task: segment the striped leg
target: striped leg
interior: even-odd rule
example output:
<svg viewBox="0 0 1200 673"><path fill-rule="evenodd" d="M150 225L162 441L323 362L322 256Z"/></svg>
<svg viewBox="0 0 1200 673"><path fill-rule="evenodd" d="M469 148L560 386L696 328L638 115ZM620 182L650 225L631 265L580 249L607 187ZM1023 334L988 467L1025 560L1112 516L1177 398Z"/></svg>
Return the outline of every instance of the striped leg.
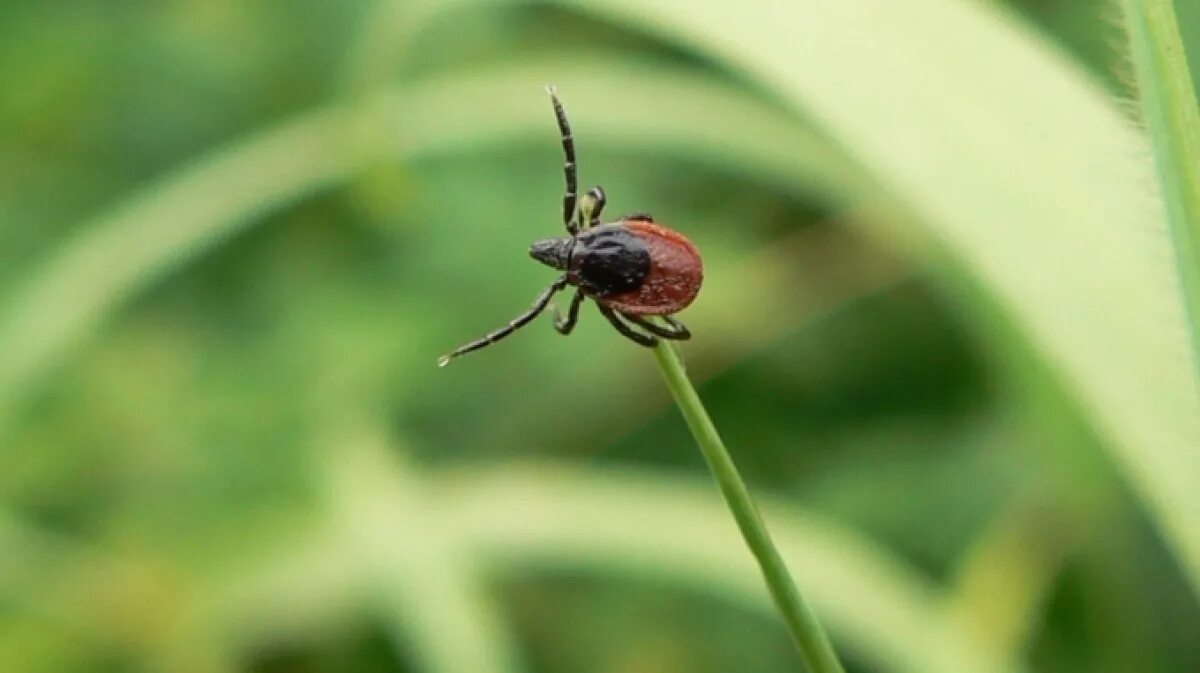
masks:
<svg viewBox="0 0 1200 673"><path fill-rule="evenodd" d="M464 354L484 348L504 338L533 320L546 308L554 294L566 287L568 279L564 276L558 279L539 296L529 310L516 317L503 327L497 329L476 340L462 346L438 359L438 367L444 367L454 358Z"/></svg>
<svg viewBox="0 0 1200 673"><path fill-rule="evenodd" d="M554 110L561 137L561 141L565 157L564 170L566 188L563 198L563 221L569 233L573 235L579 231L574 218L577 198L577 174L575 148L571 128L564 109L556 94L556 89L550 85L546 89L551 97Z"/></svg>

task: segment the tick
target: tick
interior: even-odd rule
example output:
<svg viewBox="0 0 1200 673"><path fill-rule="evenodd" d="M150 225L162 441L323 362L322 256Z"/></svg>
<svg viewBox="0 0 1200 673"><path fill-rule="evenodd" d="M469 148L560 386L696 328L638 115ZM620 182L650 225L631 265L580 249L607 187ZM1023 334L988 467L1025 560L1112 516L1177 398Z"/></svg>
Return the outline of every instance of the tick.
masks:
<svg viewBox="0 0 1200 673"><path fill-rule="evenodd" d="M604 190L597 185L578 197L575 147L569 121L553 87L546 87L553 105L565 158L564 171L566 186L562 204L563 223L569 236L535 241L530 248L530 257L562 273L525 312L499 328L438 358L438 366L445 366L455 357L490 346L532 321L549 306L553 295L571 285L576 288L565 318L555 309L554 328L567 336L576 325L581 305L586 298L594 300L600 312L619 333L641 346L654 347L658 339L687 340L692 335L684 325L671 316L690 305L699 292L703 277L702 262L697 247L681 234L659 224L648 213L626 215L606 224L599 220L607 199ZM658 316L667 324L658 324L648 318Z"/></svg>

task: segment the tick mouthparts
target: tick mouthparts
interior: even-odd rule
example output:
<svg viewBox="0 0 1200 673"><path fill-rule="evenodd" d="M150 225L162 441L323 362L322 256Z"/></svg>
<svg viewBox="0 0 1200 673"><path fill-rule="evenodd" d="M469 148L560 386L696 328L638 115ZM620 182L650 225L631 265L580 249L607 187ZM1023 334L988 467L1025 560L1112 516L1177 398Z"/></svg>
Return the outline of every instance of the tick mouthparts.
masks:
<svg viewBox="0 0 1200 673"><path fill-rule="evenodd" d="M536 241L530 247L530 257L558 270L565 270L568 264L569 250L572 243L571 238L553 238Z"/></svg>

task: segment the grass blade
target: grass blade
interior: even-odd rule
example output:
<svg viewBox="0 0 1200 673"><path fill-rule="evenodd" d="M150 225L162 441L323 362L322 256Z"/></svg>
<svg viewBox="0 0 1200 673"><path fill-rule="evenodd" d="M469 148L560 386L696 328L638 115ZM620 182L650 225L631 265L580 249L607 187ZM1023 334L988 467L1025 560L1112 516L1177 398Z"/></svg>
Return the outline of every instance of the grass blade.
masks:
<svg viewBox="0 0 1200 673"><path fill-rule="evenodd" d="M823 629L797 588L764 523L730 455L686 374L680 357L669 342L660 340L654 352L668 386L694 438L701 450L747 545L756 559L776 606L786 623L803 656L809 670L813 673L841 673L843 669Z"/></svg>
<svg viewBox="0 0 1200 673"><path fill-rule="evenodd" d="M1156 162L1186 300L1196 365L1200 368L1200 113L1172 0L1122 0L1130 43L1130 53L1135 67L1143 114L1154 146Z"/></svg>

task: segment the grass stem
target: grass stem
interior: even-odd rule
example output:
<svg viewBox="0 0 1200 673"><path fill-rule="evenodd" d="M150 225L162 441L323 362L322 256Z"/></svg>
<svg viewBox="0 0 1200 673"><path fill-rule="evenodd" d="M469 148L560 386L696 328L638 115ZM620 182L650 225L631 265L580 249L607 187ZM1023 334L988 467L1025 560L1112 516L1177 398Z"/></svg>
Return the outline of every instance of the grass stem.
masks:
<svg viewBox="0 0 1200 673"><path fill-rule="evenodd" d="M755 558L774 601L812 673L842 673L843 669L825 632L799 592L762 519L732 459L687 375L679 355L667 341L660 341L655 352L661 370L691 433L698 444L745 541Z"/></svg>

